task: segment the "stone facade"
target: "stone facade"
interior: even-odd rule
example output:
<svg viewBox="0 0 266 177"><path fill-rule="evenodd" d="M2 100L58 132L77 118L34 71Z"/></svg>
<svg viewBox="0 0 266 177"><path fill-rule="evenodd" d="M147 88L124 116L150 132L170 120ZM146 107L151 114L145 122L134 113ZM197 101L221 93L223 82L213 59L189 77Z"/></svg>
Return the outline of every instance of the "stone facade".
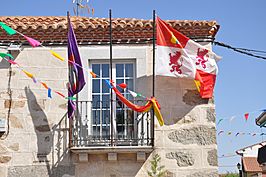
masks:
<svg viewBox="0 0 266 177"><path fill-rule="evenodd" d="M155 143L153 152L144 154L146 157L144 161L138 161L136 152L118 153L116 160L110 162L106 153L85 155L82 162L78 160L78 155L69 151L68 146L68 122L66 118L67 106L67 101L58 95L52 93L52 99L47 98L47 92L40 84L36 84L15 66L10 67L3 59L0 63L0 118L5 119L8 125L7 133L1 135L0 144L0 177L39 176L46 177L89 177L145 177L151 165L150 161L155 153L161 156L161 163L168 172L168 176L177 177L202 177L218 177L217 153L215 118L215 108L212 100L201 99L192 80L156 77L156 96L161 106L161 110L165 121L165 126L160 127L157 121L155 121ZM34 74L39 81L43 81L53 89L67 95L66 87L68 76L67 62L62 62L52 57L48 50L43 48L34 48L23 46L21 52L16 55L15 61L20 64L26 70ZM113 49L113 60L134 60L136 67L136 91L148 96L152 90L152 47L148 45L129 46L115 45ZM84 67L89 67L91 60L109 60L109 46L82 46L80 51ZM78 97L83 100L90 100L89 92L90 88L89 76L85 73L88 83ZM51 46L55 51L66 58L66 47ZM210 48L210 43L205 45Z"/></svg>

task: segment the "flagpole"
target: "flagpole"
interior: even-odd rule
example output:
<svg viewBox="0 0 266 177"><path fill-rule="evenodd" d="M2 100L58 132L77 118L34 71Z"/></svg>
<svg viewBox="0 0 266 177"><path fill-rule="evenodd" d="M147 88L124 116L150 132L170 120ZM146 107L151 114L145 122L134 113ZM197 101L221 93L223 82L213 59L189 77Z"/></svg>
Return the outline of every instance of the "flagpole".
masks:
<svg viewBox="0 0 266 177"><path fill-rule="evenodd" d="M69 147L72 147L72 142L73 144L72 139L72 130L73 126L72 128L73 121L73 117L71 118L69 118ZM70 20L69 22L70 17L70 14L68 10L67 13L67 21L68 23L67 28L69 32L69 28ZM68 62L68 77L70 77L70 73L69 64Z"/></svg>
<svg viewBox="0 0 266 177"><path fill-rule="evenodd" d="M112 73L113 75L112 70L112 12L110 8L109 10L109 27L110 39L109 43L110 41L110 82L112 82ZM110 112L111 134L111 146L113 146L113 140L114 132L113 117L113 95L112 88L110 94L111 100Z"/></svg>
<svg viewBox="0 0 266 177"><path fill-rule="evenodd" d="M156 28L155 19L155 10L153 10L153 51L152 49L153 53L153 74L152 78L153 80L152 84L153 82L152 96L155 97L155 26ZM155 119L154 108L153 111L151 122L151 141L152 139L151 143L153 147L154 144L154 117Z"/></svg>

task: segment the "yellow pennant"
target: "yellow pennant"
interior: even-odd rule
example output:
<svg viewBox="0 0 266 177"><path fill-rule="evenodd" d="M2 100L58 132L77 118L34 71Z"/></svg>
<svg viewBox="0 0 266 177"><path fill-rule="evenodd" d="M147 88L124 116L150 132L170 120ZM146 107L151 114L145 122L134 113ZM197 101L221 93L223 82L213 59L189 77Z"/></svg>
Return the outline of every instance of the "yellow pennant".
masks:
<svg viewBox="0 0 266 177"><path fill-rule="evenodd" d="M30 73L24 70L22 70L28 77L33 78L33 74Z"/></svg>
<svg viewBox="0 0 266 177"><path fill-rule="evenodd" d="M50 50L50 53L55 57L62 61L66 60L65 59L57 53L52 50Z"/></svg>
<svg viewBox="0 0 266 177"><path fill-rule="evenodd" d="M199 92L200 92L200 88L201 86L200 81L196 80L194 80L196 87L198 91Z"/></svg>
<svg viewBox="0 0 266 177"><path fill-rule="evenodd" d="M162 126L164 125L164 121L162 116L160 110L157 105L155 99L151 99L154 111L155 112L155 116L156 116L158 121L161 127Z"/></svg>

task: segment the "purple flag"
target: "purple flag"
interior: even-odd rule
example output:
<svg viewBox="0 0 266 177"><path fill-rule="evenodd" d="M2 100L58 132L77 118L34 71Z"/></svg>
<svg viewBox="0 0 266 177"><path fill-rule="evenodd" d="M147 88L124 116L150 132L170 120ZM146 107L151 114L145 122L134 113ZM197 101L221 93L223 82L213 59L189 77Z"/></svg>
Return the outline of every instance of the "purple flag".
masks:
<svg viewBox="0 0 266 177"><path fill-rule="evenodd" d="M68 16L68 55L69 77L68 96L68 97L72 97L80 92L86 83L85 80L82 65L82 63L78 49L78 47L76 39L71 23L69 15ZM68 117L70 118L73 116L75 108L75 102L72 100L68 100Z"/></svg>

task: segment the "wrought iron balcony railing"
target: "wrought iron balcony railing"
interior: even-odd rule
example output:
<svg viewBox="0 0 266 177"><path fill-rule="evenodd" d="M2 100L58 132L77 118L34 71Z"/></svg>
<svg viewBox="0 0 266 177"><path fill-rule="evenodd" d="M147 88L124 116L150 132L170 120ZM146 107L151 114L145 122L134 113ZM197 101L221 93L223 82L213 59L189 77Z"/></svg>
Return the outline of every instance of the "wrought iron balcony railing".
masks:
<svg viewBox="0 0 266 177"><path fill-rule="evenodd" d="M78 104L75 118L72 120L71 131L70 143L72 147L91 147L104 146L108 147L119 146L153 146L153 128L151 124L152 112L141 113L135 112L125 106L118 100L113 102L112 107L113 105L112 117L111 115L111 102L95 101L79 101ZM139 105L144 104L144 100L138 100L133 102Z"/></svg>

